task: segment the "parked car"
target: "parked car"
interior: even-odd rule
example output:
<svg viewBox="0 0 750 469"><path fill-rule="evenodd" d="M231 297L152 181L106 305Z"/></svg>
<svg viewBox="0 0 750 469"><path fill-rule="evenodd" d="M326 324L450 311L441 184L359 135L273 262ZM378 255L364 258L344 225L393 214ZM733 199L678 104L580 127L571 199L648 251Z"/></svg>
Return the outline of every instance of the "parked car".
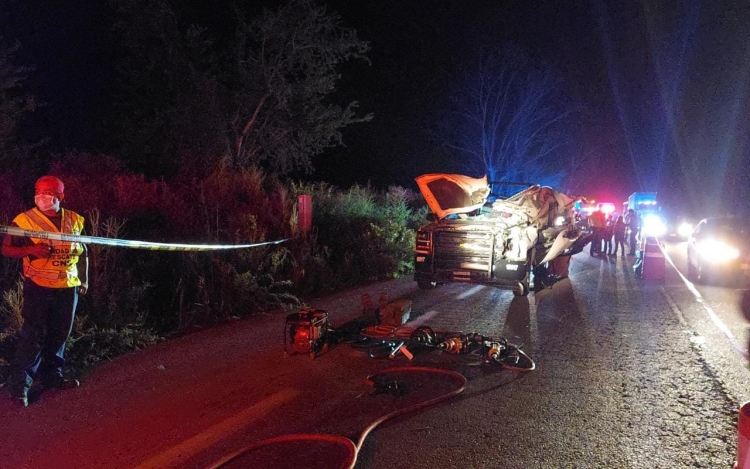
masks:
<svg viewBox="0 0 750 469"><path fill-rule="evenodd" d="M548 263L560 256L571 255L581 251L589 239L575 224L573 206L576 199L551 188L533 185L509 197L488 201L491 192L487 179L451 174L426 174L415 179L431 211L429 223L418 229L415 250L415 279L421 289L432 288L441 283L464 282L493 285L510 289L517 295L528 295L533 274L535 291L548 286L560 278L547 270Z"/></svg>
<svg viewBox="0 0 750 469"><path fill-rule="evenodd" d="M728 217L712 217L701 220L688 238L687 247L688 276L691 281L704 282L710 279L718 282L747 283L750 278L750 218Z"/></svg>

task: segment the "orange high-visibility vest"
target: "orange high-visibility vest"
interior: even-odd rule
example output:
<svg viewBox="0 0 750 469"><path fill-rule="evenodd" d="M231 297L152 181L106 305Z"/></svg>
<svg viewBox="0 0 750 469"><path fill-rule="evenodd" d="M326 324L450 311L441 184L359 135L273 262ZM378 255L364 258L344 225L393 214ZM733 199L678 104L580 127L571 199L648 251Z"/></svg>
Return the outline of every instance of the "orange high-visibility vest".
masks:
<svg viewBox="0 0 750 469"><path fill-rule="evenodd" d="M28 256L23 258L23 276L31 280L38 285L49 288L66 288L80 286L81 282L78 275L77 263L84 250L82 243L34 238L30 238L34 244L41 243L49 244L54 248L50 257L31 260ZM36 231L44 231L80 235L84 226L84 218L73 211L61 209L61 229L57 228L42 212L35 208L18 215L13 221L19 228Z"/></svg>
<svg viewBox="0 0 750 469"><path fill-rule="evenodd" d="M606 222L604 214L600 211L594 211L589 217L591 222L591 226L594 227L602 228L606 226Z"/></svg>

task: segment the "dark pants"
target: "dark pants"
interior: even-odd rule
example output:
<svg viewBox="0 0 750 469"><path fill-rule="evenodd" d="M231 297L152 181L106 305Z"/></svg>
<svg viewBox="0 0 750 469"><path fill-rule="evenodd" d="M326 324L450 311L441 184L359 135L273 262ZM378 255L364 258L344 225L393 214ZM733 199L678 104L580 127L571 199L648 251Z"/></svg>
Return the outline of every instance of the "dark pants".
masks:
<svg viewBox="0 0 750 469"><path fill-rule="evenodd" d="M637 230L631 228L629 237L630 253L631 255L635 255L636 249L636 242L637 244L636 235Z"/></svg>
<svg viewBox="0 0 750 469"><path fill-rule="evenodd" d="M592 227L592 238L590 250L590 255L598 255L602 250L602 244L604 236L604 227Z"/></svg>
<svg viewBox="0 0 750 469"><path fill-rule="evenodd" d="M50 383L62 377L62 369L65 363L64 354L66 342L71 332L78 300L78 287L57 289L41 287L26 279L24 283L23 325L20 333L10 378L10 392L17 395L28 389L37 375L45 382Z"/></svg>
<svg viewBox="0 0 750 469"><path fill-rule="evenodd" d="M625 235L624 233L620 235L615 235L614 255L615 254L617 254L618 248L619 247L623 256L625 255Z"/></svg>

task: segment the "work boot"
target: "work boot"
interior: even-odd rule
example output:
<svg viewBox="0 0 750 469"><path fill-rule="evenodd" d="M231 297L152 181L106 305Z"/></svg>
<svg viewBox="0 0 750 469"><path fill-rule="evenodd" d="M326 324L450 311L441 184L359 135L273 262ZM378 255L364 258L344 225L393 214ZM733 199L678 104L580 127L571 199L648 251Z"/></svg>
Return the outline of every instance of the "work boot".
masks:
<svg viewBox="0 0 750 469"><path fill-rule="evenodd" d="M44 383L47 389L61 389L61 390L77 388L80 386L80 382L76 379L67 379L60 376L57 376Z"/></svg>
<svg viewBox="0 0 750 469"><path fill-rule="evenodd" d="M15 405L22 407L28 407L29 405L28 397L28 393L26 389L22 391L18 392L11 392L11 398Z"/></svg>

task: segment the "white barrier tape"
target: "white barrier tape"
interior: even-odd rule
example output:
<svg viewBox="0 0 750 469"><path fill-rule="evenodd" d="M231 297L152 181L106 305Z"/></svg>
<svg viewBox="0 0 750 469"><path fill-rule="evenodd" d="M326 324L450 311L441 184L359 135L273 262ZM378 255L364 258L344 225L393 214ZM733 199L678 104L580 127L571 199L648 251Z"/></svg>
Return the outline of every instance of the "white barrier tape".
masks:
<svg viewBox="0 0 750 469"><path fill-rule="evenodd" d="M290 238L272 241L251 244L233 245L213 245L195 244L163 243L88 236L76 235L53 232L27 230L16 227L4 226L0 226L0 234L7 234L13 236L35 238L71 242L77 242L85 244L91 244L122 247L146 250L169 251L211 251L235 249L240 249L279 244L289 240Z"/></svg>

